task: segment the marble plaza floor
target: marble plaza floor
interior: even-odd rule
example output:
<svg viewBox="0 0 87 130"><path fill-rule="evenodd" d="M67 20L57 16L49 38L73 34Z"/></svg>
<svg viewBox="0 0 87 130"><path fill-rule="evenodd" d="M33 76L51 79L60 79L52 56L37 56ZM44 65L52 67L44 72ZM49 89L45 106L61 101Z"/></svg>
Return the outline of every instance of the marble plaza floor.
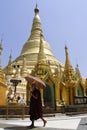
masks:
<svg viewBox="0 0 87 130"><path fill-rule="evenodd" d="M45 117L45 118L47 121L47 123L45 127L43 127L43 123L40 119L36 121L35 122L35 126L37 127L31 129L33 130L87 130L87 114L74 116L67 116L63 114L58 113L58 114L55 115L55 117ZM19 118L10 118L7 120L3 118L0 118L0 130L28 130L31 128L27 127L29 126L31 122L30 122L29 118L26 118L23 120Z"/></svg>

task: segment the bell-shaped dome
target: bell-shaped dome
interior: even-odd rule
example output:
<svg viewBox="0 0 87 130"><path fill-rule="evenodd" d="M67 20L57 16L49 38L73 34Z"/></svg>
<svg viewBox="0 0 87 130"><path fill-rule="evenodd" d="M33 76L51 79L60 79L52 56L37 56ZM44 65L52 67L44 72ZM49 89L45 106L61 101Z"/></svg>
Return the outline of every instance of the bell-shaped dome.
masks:
<svg viewBox="0 0 87 130"><path fill-rule="evenodd" d="M54 56L52 52L49 44L45 39L43 33L41 24L41 20L39 16L39 10L37 6L37 4L35 9L35 11L34 9L35 15L33 21L31 32L30 36L24 45L22 49L21 53L19 57L17 57L15 61L20 62L19 64L23 62L20 61L24 59L22 58L25 57L26 59L26 65L30 67L27 67L31 69L34 68L35 64L37 63L38 57L40 46L40 38L42 34L43 38L43 47L44 53L46 57L46 59L49 63L51 65L54 67L54 63L55 64L58 66L60 63L62 67L62 63L57 60L55 56Z"/></svg>

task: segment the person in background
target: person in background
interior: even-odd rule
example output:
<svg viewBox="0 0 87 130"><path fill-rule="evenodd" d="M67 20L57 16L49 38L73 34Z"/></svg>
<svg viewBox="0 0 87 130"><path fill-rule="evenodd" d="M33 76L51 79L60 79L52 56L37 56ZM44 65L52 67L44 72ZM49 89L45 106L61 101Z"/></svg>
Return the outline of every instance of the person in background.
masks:
<svg viewBox="0 0 87 130"><path fill-rule="evenodd" d="M21 98L19 95L17 98L17 102L19 103Z"/></svg>
<svg viewBox="0 0 87 130"><path fill-rule="evenodd" d="M18 104L22 105L26 105L26 103L24 99L24 98L19 97Z"/></svg>
<svg viewBox="0 0 87 130"><path fill-rule="evenodd" d="M41 118L43 122L43 126L44 128L47 122L43 117L42 105L41 98L40 90L36 87L35 83L32 83L32 90L30 94L31 95L30 100L30 109L29 113L31 122L32 122L30 126L28 127L34 127L34 121L40 118Z"/></svg>

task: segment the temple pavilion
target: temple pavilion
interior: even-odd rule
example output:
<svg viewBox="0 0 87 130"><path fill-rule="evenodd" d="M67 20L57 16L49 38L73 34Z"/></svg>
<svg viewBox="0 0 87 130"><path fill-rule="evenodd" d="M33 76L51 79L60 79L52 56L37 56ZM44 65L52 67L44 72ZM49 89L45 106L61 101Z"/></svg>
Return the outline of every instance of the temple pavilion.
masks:
<svg viewBox="0 0 87 130"><path fill-rule="evenodd" d="M46 87L47 88L39 90L41 91L42 102L44 107L47 108L52 108L55 110L59 109L59 106L62 105L72 105L76 103L82 103L82 100L79 98L77 97L85 97L87 94L87 80L82 77L80 73L78 65L77 65L75 69L73 67L70 61L68 52L68 48L69 47L65 46L65 64L61 63L54 55L52 52L50 45L45 38L43 33L40 16L39 15L39 9L37 5L36 6L34 10L34 16L30 35L26 42L24 44L20 54L13 62L10 54L8 65L3 69L3 73L5 74L6 82L7 80L7 85L12 87L13 90L15 88L14 84L12 84L11 79L20 79L21 81L16 84L16 94L20 95L21 96L26 100L26 104L28 105L30 96L29 92L30 92L31 87L29 83L28 84L24 77L30 75L32 75L38 77L43 80L46 85Z"/></svg>

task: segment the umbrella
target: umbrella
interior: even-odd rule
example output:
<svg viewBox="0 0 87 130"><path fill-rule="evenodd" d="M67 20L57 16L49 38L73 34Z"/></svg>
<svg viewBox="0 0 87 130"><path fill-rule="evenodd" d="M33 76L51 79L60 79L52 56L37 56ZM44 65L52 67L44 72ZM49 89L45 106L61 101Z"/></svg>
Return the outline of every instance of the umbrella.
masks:
<svg viewBox="0 0 87 130"><path fill-rule="evenodd" d="M42 89L46 87L45 83L40 79L40 78L29 75L30 76L25 77L25 78L30 84L35 83L36 85L36 87L41 88L42 88Z"/></svg>

